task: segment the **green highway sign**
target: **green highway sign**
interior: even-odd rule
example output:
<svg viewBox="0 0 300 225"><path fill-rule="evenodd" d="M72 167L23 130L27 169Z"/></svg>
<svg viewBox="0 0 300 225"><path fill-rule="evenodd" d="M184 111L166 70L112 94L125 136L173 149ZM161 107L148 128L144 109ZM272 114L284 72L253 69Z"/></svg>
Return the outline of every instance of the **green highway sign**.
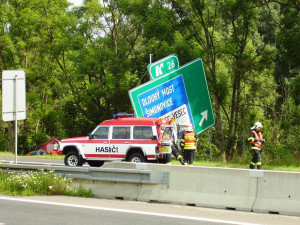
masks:
<svg viewBox="0 0 300 225"><path fill-rule="evenodd" d="M194 126L195 132L199 134L215 124L211 101L204 70L202 59L199 58L189 63L184 65L170 73L157 78L129 91L129 95L136 115L138 117L152 117L175 118L175 123L182 125L190 123Z"/></svg>
<svg viewBox="0 0 300 225"><path fill-rule="evenodd" d="M151 64L149 64L147 68L150 75L151 80L156 79L175 70L179 68L179 62L178 55L174 53L174 54L168 56L162 59Z"/></svg>

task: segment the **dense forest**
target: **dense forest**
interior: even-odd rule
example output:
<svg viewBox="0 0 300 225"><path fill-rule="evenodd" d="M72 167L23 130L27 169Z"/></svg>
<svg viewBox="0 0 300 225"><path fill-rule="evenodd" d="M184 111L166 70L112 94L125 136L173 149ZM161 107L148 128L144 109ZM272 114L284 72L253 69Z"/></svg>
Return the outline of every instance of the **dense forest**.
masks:
<svg viewBox="0 0 300 225"><path fill-rule="evenodd" d="M197 58L202 58L204 65L216 120L216 125L199 136L197 159L208 160L210 145L213 153L213 160L224 161L237 161L246 160L251 156L247 140L251 127L257 121L262 122L265 140L264 153L269 162L275 163L299 165L300 157L300 105L300 0L131 0L85 0L82 6L73 8L67 0L0 0L0 70L21 69L26 71L27 105L27 119L18 123L19 154L24 154L53 137L60 139L68 137L86 135L101 121L110 118L114 112L134 112L127 91L150 80L147 68L149 61L149 54L153 54L153 62L174 53L178 54L181 66ZM14 123L0 120L0 151L14 151Z"/></svg>

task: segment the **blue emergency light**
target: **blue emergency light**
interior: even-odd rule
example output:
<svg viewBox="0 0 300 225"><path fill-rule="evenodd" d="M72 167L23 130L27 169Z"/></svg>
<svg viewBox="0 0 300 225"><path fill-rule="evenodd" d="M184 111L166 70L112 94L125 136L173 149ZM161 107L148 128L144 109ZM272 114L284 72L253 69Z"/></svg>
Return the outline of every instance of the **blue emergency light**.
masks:
<svg viewBox="0 0 300 225"><path fill-rule="evenodd" d="M120 113L116 113L118 114L113 114L112 117L113 119L124 118L133 118L134 116L134 114Z"/></svg>

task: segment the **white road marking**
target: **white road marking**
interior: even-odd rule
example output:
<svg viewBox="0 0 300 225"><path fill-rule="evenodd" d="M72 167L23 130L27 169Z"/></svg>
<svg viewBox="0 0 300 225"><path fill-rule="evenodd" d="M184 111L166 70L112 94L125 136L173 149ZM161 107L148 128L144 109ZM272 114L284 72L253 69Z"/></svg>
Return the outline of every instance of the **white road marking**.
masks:
<svg viewBox="0 0 300 225"><path fill-rule="evenodd" d="M205 218L197 217L193 217L176 215L159 213L155 213L142 211L129 210L100 207L90 206L75 204L60 203L54 202L43 201L37 200L23 199L11 197L8 197L0 196L0 199L5 200L22 202L33 203L49 205L62 206L78 208L92 209L97 210L128 213L135 214L164 217L182 219L200 221L228 224L239 225L259 225L257 224L240 222L234 221L230 221L214 219Z"/></svg>

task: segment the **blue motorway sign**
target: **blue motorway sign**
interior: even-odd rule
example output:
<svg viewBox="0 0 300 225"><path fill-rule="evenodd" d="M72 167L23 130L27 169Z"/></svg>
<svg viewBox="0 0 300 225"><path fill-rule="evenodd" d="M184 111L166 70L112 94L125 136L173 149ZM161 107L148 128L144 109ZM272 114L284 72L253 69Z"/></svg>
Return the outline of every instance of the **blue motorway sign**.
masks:
<svg viewBox="0 0 300 225"><path fill-rule="evenodd" d="M142 107L141 106L143 117L150 117L154 118L163 117L167 117L167 114L183 106L185 107L182 113L187 113L191 116L191 112L187 96L184 85L183 76L178 76L161 84L138 95L138 99L139 103ZM176 116L169 115L175 118Z"/></svg>

